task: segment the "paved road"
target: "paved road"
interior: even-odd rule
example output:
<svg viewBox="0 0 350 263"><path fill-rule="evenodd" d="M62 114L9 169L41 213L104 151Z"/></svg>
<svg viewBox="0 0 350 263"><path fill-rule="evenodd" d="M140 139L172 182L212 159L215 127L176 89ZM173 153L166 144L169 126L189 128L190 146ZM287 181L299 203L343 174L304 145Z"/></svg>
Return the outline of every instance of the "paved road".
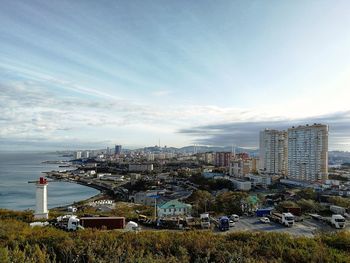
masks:
<svg viewBox="0 0 350 263"><path fill-rule="evenodd" d="M307 226L301 223L297 223L292 227L286 227L282 225L273 222L266 224L259 221L259 218L255 217L241 217L239 221L235 225L234 227L230 228L230 230L224 233L244 231L262 231L277 232L281 232L288 233L292 235L312 237L316 231L316 227L312 226Z"/></svg>

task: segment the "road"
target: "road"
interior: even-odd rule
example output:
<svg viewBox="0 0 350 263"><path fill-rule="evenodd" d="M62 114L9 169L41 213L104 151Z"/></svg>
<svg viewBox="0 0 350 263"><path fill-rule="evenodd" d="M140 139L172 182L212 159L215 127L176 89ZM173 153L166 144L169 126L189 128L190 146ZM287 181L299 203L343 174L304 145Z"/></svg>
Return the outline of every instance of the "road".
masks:
<svg viewBox="0 0 350 263"><path fill-rule="evenodd" d="M244 217L246 216L240 218L239 222L235 222L235 226L230 228L230 230L225 232L221 232L216 229L215 231L219 233L228 233L244 231L249 231L253 232L264 231L272 232L287 233L292 235L297 236L313 237L315 234L323 232L335 232L344 230L345 229L336 229L324 222L319 221L312 219L306 219L302 222L296 222L293 227L286 227L280 224L273 222L266 224L260 222L258 217ZM346 230L350 230L350 225L348 221L345 231Z"/></svg>
<svg viewBox="0 0 350 263"><path fill-rule="evenodd" d="M299 236L313 237L316 232L317 227L304 225L303 223L297 223L292 227L286 227L282 225L273 222L266 224L259 221L259 218L255 217L241 217L239 221L235 222L235 226L228 231L223 233L237 232L244 231L252 231L250 232L259 231L264 231L284 233L288 233L292 235Z"/></svg>

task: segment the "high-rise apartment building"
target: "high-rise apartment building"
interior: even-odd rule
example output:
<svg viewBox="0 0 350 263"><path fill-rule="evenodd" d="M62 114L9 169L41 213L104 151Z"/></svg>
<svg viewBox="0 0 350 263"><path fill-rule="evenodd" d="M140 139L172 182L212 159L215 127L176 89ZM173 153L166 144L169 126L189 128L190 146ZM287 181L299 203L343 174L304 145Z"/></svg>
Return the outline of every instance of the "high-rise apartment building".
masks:
<svg viewBox="0 0 350 263"><path fill-rule="evenodd" d="M313 125L299 126L288 129L288 177L291 179L307 181L315 181L328 179L328 125L315 124Z"/></svg>
<svg viewBox="0 0 350 263"><path fill-rule="evenodd" d="M230 152L216 152L215 155L215 160L214 164L217 166L222 167L228 167L230 166L230 162L232 157L232 153Z"/></svg>
<svg viewBox="0 0 350 263"><path fill-rule="evenodd" d="M122 150L122 145L115 145L115 155L120 155Z"/></svg>
<svg viewBox="0 0 350 263"><path fill-rule="evenodd" d="M81 159L82 157L82 152L80 151L76 151L74 154L74 158L77 159Z"/></svg>
<svg viewBox="0 0 350 263"><path fill-rule="evenodd" d="M269 129L266 129L260 132L260 149L259 159L260 172L273 175L286 175L287 171L287 145L288 147L287 140L287 132Z"/></svg>

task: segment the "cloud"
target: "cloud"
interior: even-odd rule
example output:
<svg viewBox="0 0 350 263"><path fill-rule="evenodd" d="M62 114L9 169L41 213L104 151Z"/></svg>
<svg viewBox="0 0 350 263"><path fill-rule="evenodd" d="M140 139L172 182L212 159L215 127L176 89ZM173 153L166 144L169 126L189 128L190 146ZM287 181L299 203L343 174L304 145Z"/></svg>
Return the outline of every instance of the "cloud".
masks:
<svg viewBox="0 0 350 263"><path fill-rule="evenodd" d="M171 143L181 140L180 144L194 143L206 145L235 145L245 147L258 147L258 132L265 128L286 129L294 125L318 122L330 125L330 148L337 149L349 149L350 111L342 111L326 115L314 116L307 118L290 118L274 115L270 112L264 112L258 109L243 109L231 107L222 107L211 105L181 104L171 104L167 106L152 104L142 104L135 101L112 97L103 97L86 96L65 92L65 81L56 81L53 87L50 81L42 79L24 79L5 81L0 80L0 106L1 110L0 123L0 139L3 146L7 141L9 145L27 144L56 145L79 141L79 145L92 145L94 141L101 141L101 136L107 143L121 137L121 131L124 132L124 137L130 144L136 139L148 145L148 140L144 137L146 132L150 138L160 135L171 139Z"/></svg>
<svg viewBox="0 0 350 263"><path fill-rule="evenodd" d="M283 119L272 121L261 120L249 121L232 122L199 126L190 128L180 129L178 133L186 134L194 138L194 143L205 145L218 145L220 146L235 145L243 147L258 147L259 139L259 131L269 128L284 130L292 126L293 126L317 123L321 123L329 125L330 131L330 149L348 149L350 144L350 111L343 111L330 114L299 119Z"/></svg>

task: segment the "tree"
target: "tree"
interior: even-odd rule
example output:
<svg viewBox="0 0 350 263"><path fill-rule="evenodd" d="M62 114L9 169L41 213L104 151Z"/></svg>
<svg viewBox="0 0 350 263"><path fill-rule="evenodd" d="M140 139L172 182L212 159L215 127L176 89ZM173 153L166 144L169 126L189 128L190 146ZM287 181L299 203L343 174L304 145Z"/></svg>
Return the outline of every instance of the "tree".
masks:
<svg viewBox="0 0 350 263"><path fill-rule="evenodd" d="M9 256L8 249L4 247L0 247L0 262L4 262L5 263L10 262Z"/></svg>
<svg viewBox="0 0 350 263"><path fill-rule="evenodd" d="M350 209L350 199L348 198L339 197L335 196L333 196L329 198L329 202L335 205L340 206L345 208Z"/></svg>
<svg viewBox="0 0 350 263"><path fill-rule="evenodd" d="M193 208L192 211L193 211L195 215L199 214L203 212L211 210L214 206L214 198L210 192L203 190L198 190L192 193L192 194L186 201L191 202L189 203L193 204Z"/></svg>
<svg viewBox="0 0 350 263"><path fill-rule="evenodd" d="M284 210L284 208L291 207L299 207L295 202L289 201L282 201L284 202L280 202L277 206L276 209L281 212L285 211Z"/></svg>
<svg viewBox="0 0 350 263"><path fill-rule="evenodd" d="M303 213L318 213L321 209L321 205L313 200L308 200L302 199L298 201L297 204L301 209Z"/></svg>
<svg viewBox="0 0 350 263"><path fill-rule="evenodd" d="M317 199L317 195L315 191L311 188L304 188L306 189L302 189L296 193L296 196L300 199L312 200L316 200Z"/></svg>
<svg viewBox="0 0 350 263"><path fill-rule="evenodd" d="M232 214L234 213L238 214L242 214L242 210L241 205L243 201L243 200L247 198L248 194L243 192L234 192L230 191L223 193L219 194L216 198L216 211L219 213Z"/></svg>

